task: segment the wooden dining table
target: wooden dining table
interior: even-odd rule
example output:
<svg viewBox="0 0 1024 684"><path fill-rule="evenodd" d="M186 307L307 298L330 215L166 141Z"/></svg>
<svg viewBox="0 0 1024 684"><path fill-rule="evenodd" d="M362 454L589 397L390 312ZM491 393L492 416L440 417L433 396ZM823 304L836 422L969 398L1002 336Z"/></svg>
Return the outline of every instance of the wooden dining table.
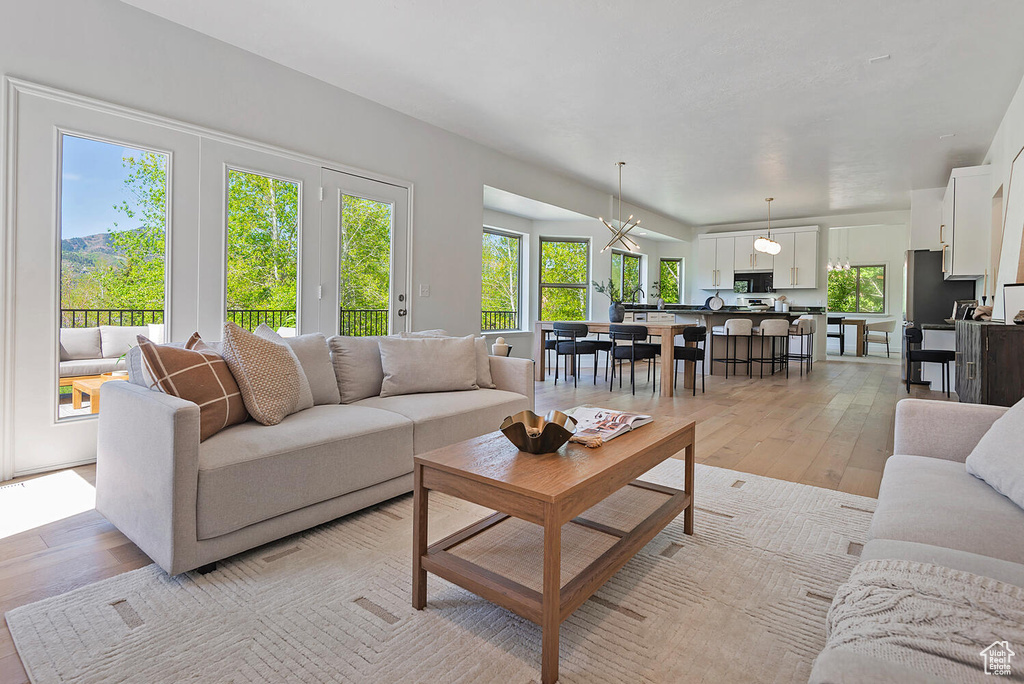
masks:
<svg viewBox="0 0 1024 684"><path fill-rule="evenodd" d="M685 328L697 326L697 323L659 322L648 321L634 324L646 326L650 336L659 337L661 341L660 364L662 378L660 395L664 397L671 397L674 393L674 355L675 337L682 334ZM546 377L545 348L549 333L553 330L555 321L537 321L534 326L535 346L535 380L544 381ZM591 333L608 333L611 324L607 321L583 321ZM693 385L693 361L684 361L684 388L691 389ZM685 346L696 346L694 342Z"/></svg>

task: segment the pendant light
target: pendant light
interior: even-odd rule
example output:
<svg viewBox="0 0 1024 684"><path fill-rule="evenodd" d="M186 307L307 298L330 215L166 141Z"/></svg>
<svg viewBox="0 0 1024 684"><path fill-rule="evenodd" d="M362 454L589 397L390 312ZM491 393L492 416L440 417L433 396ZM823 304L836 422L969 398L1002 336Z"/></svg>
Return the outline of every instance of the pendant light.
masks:
<svg viewBox="0 0 1024 684"><path fill-rule="evenodd" d="M849 256L849 229L846 229L846 259L845 263L842 268L845 272L851 270L851 266Z"/></svg>
<svg viewBox="0 0 1024 684"><path fill-rule="evenodd" d="M770 212L771 202L775 199L770 197L765 199L768 207L768 218L766 236L756 238L753 245L755 250L770 255L776 255L780 253L781 249L781 244L776 241L772 240L770 230L770 224L771 216Z"/></svg>
<svg viewBox="0 0 1024 684"><path fill-rule="evenodd" d="M640 219L633 220L633 215L629 216L624 224L621 218L622 192L622 167L626 165L626 162L621 161L616 163L618 170L619 196L618 197L618 228L613 227L611 223L599 217L600 221L612 232L613 236L609 243L601 250L601 254L618 241L627 251L634 252L638 251L638 245L626 236L628 233L639 225Z"/></svg>

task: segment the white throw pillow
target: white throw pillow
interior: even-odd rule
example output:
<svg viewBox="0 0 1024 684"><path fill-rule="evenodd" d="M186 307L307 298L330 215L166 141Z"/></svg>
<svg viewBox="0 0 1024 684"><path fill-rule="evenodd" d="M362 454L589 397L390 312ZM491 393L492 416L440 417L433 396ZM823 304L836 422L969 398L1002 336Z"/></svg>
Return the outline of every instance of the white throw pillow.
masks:
<svg viewBox="0 0 1024 684"><path fill-rule="evenodd" d="M478 388L494 389L496 386L493 381L490 369L490 363L486 340L483 336L475 337L476 350L477 384ZM442 329L414 332L403 332L399 335L404 338L445 337L450 337L447 332Z"/></svg>
<svg viewBox="0 0 1024 684"><path fill-rule="evenodd" d="M378 339L382 368L384 376L380 392L381 397L430 392L456 391L477 389L476 346L473 335L461 338L421 337L386 337Z"/></svg>
<svg viewBox="0 0 1024 684"><path fill-rule="evenodd" d="M995 421L991 427L982 437L966 460L967 472L981 479L998 492L1011 500L1020 507L1024 509L1024 400L1020 400L1001 417Z"/></svg>

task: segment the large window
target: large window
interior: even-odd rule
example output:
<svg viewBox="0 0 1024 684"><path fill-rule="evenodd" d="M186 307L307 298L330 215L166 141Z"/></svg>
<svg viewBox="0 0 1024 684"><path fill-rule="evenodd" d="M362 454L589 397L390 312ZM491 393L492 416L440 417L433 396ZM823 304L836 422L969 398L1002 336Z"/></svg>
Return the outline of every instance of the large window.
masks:
<svg viewBox="0 0 1024 684"><path fill-rule="evenodd" d="M681 259L672 259L664 258L660 260L659 279L660 297L667 303L680 303L681 299L681 276L682 264Z"/></svg>
<svg viewBox="0 0 1024 684"><path fill-rule="evenodd" d="M539 277L540 303L539 312L541 320L560 320L564 321L585 320L588 312L589 274L589 243L588 239L568 238L540 238L540 270Z"/></svg>
<svg viewBox="0 0 1024 684"><path fill-rule="evenodd" d="M296 327L298 267L298 215L299 183L233 169L229 169L227 184L227 319L251 331L262 322L275 329Z"/></svg>
<svg viewBox="0 0 1024 684"><path fill-rule="evenodd" d="M339 334L347 336L387 335L389 328L389 316L391 281L392 237L395 210L391 203L342 194L339 271L339 291L340 313Z"/></svg>
<svg viewBox="0 0 1024 684"><path fill-rule="evenodd" d="M482 265L481 331L520 330L521 267L522 236L491 229L486 227L483 232Z"/></svg>
<svg viewBox="0 0 1024 684"><path fill-rule="evenodd" d="M639 301L640 289L641 256L625 252L613 251L611 257L612 280L616 288L620 292L623 302L635 303Z"/></svg>
<svg viewBox="0 0 1024 684"><path fill-rule="evenodd" d="M885 295L886 289L886 269L884 265L855 266L848 270L835 270L828 273L828 309L833 312L854 313L884 313L886 309Z"/></svg>

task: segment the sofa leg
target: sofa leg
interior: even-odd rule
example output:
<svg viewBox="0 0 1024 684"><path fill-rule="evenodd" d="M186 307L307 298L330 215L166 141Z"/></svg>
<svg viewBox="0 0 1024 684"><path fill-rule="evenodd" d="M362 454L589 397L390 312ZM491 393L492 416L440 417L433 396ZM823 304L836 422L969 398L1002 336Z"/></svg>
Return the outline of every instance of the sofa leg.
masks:
<svg viewBox="0 0 1024 684"><path fill-rule="evenodd" d="M196 568L196 572L199 574L204 575L214 572L217 568L217 562L213 562Z"/></svg>

